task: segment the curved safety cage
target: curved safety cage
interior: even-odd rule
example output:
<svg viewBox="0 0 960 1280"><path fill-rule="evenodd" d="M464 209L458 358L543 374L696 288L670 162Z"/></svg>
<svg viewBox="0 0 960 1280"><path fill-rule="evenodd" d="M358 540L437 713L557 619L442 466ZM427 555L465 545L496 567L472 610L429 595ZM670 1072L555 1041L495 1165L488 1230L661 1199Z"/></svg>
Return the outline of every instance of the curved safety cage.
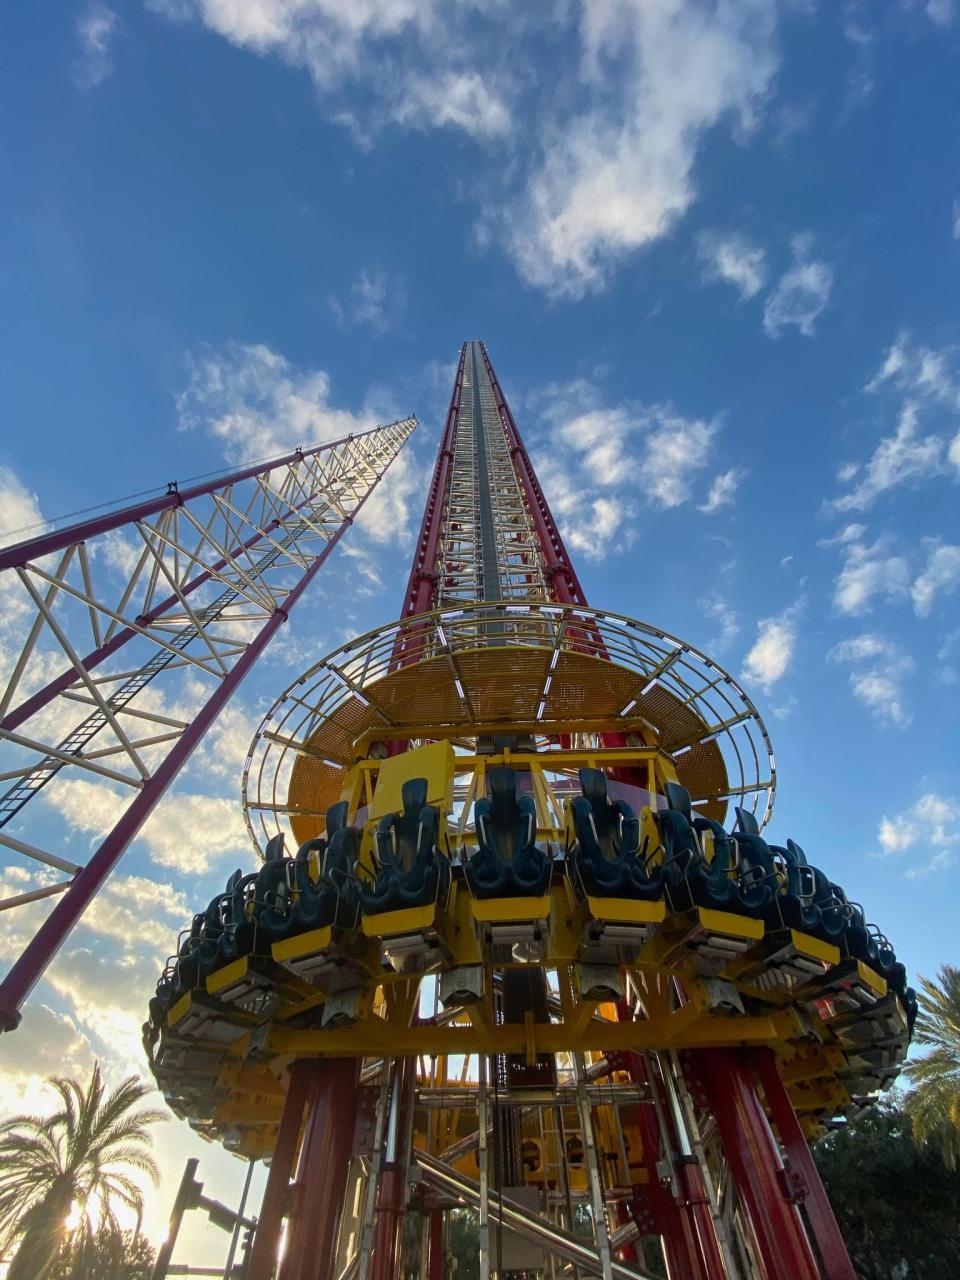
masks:
<svg viewBox="0 0 960 1280"><path fill-rule="evenodd" d="M607 611L545 603L481 603L404 619L353 640L314 665L276 699L258 727L243 771L243 802L248 831L261 857L270 838L313 817L321 824L327 806L338 799L345 769L385 741L466 740L502 732L531 734L542 753L563 747L573 735L580 746L619 734L666 753L700 813L722 822L729 802L755 813L762 828L772 813L776 783L775 760L769 734L752 701L732 676L692 646L649 624Z"/></svg>

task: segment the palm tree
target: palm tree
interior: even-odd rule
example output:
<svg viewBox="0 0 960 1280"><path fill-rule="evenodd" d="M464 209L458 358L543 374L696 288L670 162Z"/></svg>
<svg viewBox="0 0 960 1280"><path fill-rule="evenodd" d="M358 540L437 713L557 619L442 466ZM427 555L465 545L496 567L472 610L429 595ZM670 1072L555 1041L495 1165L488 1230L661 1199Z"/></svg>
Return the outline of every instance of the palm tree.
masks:
<svg viewBox="0 0 960 1280"><path fill-rule="evenodd" d="M903 1102L911 1120L914 1136L919 1144L931 1143L939 1148L948 1167L956 1168L960 1157L960 969L945 964L939 971L939 983L920 977L919 1011L914 1030L914 1039L918 1044L933 1046L927 1055L906 1065L905 1073L914 1086Z"/></svg>
<svg viewBox="0 0 960 1280"><path fill-rule="evenodd" d="M97 1063L86 1088L77 1080L52 1077L49 1082L59 1095L63 1106L50 1116L18 1116L0 1125L0 1254L19 1239L19 1248L10 1265L7 1280L47 1280L66 1235L66 1219L75 1210L79 1219L72 1241L81 1246L84 1236L122 1235L116 1211L122 1206L136 1212L138 1233L144 1205L143 1192L132 1174L147 1174L156 1184L159 1170L149 1151L152 1139L147 1126L165 1118L163 1112L152 1110L131 1111L149 1091L137 1077L130 1077L108 1094Z"/></svg>

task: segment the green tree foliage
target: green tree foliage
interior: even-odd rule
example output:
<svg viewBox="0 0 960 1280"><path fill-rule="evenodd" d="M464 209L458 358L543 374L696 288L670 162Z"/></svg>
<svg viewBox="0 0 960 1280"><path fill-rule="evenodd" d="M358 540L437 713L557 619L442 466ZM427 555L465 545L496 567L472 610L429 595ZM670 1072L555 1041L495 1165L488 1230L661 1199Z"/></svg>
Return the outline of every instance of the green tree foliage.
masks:
<svg viewBox="0 0 960 1280"><path fill-rule="evenodd" d="M944 964L938 975L939 983L920 977L919 1011L914 1030L914 1043L931 1047L927 1055L905 1065L905 1076L915 1086L904 1100L916 1140L922 1144L931 1143L938 1147L946 1163L956 1169L960 1155L960 969Z"/></svg>
<svg viewBox="0 0 960 1280"><path fill-rule="evenodd" d="M142 1235L127 1232L119 1237L108 1234L93 1238L88 1237L75 1241L72 1236L66 1241L50 1272L49 1280L149 1280L155 1260L155 1251Z"/></svg>
<svg viewBox="0 0 960 1280"><path fill-rule="evenodd" d="M960 1216L960 1172L946 1168L937 1150L916 1146L907 1114L895 1103L880 1102L859 1119L826 1136L813 1151L856 1270L863 1280L955 1280L960 1274L960 1238L956 1229Z"/></svg>
<svg viewBox="0 0 960 1280"><path fill-rule="evenodd" d="M65 1239L65 1224L73 1209L79 1210L79 1224L72 1234L75 1249L81 1249L85 1241L123 1235L116 1212L123 1206L136 1212L138 1232L144 1195L135 1175L147 1174L156 1184L159 1172L150 1152L150 1125L165 1118L161 1111L133 1110L149 1091L136 1077L130 1077L108 1094L97 1064L88 1083L56 1077L49 1080L63 1105L50 1116L21 1115L0 1125L0 1253L18 1244L6 1280L49 1280Z"/></svg>

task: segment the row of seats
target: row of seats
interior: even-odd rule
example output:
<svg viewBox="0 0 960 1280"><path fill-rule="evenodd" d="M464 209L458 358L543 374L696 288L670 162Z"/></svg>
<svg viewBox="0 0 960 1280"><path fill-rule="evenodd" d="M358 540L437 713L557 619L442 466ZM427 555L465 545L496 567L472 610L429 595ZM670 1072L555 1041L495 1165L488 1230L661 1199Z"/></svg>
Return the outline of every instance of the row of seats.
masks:
<svg viewBox="0 0 960 1280"><path fill-rule="evenodd" d="M892 989L907 997L906 973L886 938L866 923L863 913L820 869L809 865L802 849L790 839L785 847L766 844L754 815L738 807L736 829L728 834L719 823L694 813L689 792L677 783L665 784L667 807L654 814L659 839L652 849L630 804L608 797L606 777L599 769L580 769L581 794L570 802L575 838L567 853L574 872L588 894L650 900L666 898L672 910L682 912L699 905L762 919L769 928L793 928L835 944L884 975ZM354 928L360 917L445 900L450 888L451 862L437 847L440 814L427 801L427 781L413 778L402 786L402 812L385 815L375 834L375 873L372 883L356 875L362 831L349 825L346 801L328 809L325 836L305 842L292 859L283 855L283 835L273 837L260 871L245 876L236 871L221 894L197 917L157 990L165 1006L208 974L245 954L268 955L273 941L327 926ZM536 845L536 808L532 797L519 792L519 774L502 766L489 771L490 795L475 802L476 850L463 866L471 892L478 898L543 895L549 889L552 856Z"/></svg>
<svg viewBox="0 0 960 1280"><path fill-rule="evenodd" d="M862 908L849 900L841 887L830 881L822 870L809 864L801 847L790 839L786 846L770 845L762 838L755 814L737 807L735 832L727 833L719 823L693 813L689 791L677 784L666 783L667 808L655 815L663 847L662 871L667 898L673 910L685 910L695 905L739 912L763 920L768 928L793 928L838 946L882 975L893 990L915 1008L915 995L907 985L906 971L886 937L866 921ZM712 844L712 858L708 856L707 844Z"/></svg>

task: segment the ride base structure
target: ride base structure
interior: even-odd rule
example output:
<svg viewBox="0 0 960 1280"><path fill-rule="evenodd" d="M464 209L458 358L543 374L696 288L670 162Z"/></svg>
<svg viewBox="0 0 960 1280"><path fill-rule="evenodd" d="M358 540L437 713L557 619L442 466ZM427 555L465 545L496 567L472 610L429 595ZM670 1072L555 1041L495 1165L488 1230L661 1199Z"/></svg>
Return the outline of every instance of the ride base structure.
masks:
<svg viewBox="0 0 960 1280"><path fill-rule="evenodd" d="M853 1280L854 1272L808 1148L812 1138L870 1103L898 1074L917 1004L890 944L793 839L776 845L763 834L773 807L777 773L768 733L744 689L707 656L656 627L588 605L482 342L463 345L400 620L345 644L294 681L264 716L244 767L244 816L261 861L199 911L162 973L143 1034L152 1070L169 1105L201 1135L271 1165L246 1280L445 1277L450 1210L469 1208L478 1222L480 1276L656 1275L660 1253L673 1280Z"/></svg>

